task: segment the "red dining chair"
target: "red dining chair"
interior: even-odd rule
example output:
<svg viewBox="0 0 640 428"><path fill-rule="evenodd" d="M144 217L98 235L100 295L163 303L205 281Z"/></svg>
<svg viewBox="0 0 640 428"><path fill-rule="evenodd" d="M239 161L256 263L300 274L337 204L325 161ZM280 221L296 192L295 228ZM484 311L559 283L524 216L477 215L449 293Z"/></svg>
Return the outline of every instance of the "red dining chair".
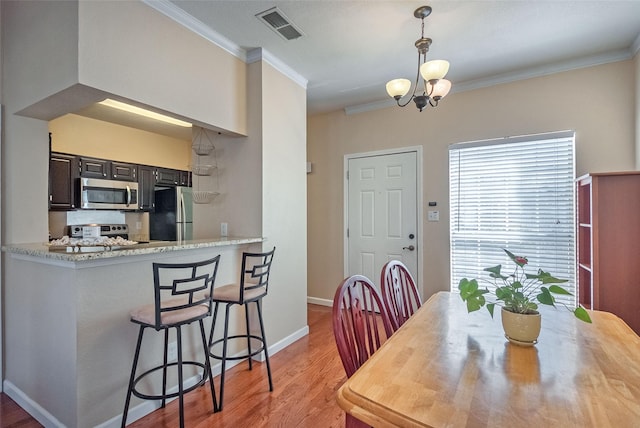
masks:
<svg viewBox="0 0 640 428"><path fill-rule="evenodd" d="M352 376L356 371L393 333L392 325L384 308L381 297L374 285L369 279L361 275L354 275L345 279L336 290L333 302L333 329L337 348L348 378ZM346 412L346 428L363 427L368 426Z"/></svg>
<svg viewBox="0 0 640 428"><path fill-rule="evenodd" d="M414 314L421 305L420 297L414 280L406 266L401 262L397 260L391 260L384 265L381 274L381 279L382 297L385 305L388 311L390 320L394 331L406 322L410 316Z"/></svg>

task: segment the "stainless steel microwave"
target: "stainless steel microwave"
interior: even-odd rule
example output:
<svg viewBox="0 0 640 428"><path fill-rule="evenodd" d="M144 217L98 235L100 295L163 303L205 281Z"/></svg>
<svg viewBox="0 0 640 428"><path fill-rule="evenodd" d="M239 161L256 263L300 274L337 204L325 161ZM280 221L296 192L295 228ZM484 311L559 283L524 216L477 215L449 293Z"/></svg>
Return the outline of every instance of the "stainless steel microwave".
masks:
<svg viewBox="0 0 640 428"><path fill-rule="evenodd" d="M138 197L138 183L122 181L88 178L80 178L80 207L83 209L101 209L124 210L135 210L139 208Z"/></svg>

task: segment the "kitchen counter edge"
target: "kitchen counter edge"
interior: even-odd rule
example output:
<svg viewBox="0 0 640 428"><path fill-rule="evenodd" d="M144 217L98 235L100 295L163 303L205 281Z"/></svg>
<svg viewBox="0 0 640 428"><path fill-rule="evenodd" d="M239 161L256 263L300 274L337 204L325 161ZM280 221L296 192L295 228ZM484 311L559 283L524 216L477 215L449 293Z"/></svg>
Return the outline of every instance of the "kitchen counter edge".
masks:
<svg viewBox="0 0 640 428"><path fill-rule="evenodd" d="M86 252L67 252L52 248L44 243L16 244L9 244L2 247L2 251L19 255L66 262L78 262L132 256L162 253L168 252L215 247L256 243L262 242L266 239L262 237L227 237L223 238L217 238L183 241L158 241L141 244L137 244L130 247L121 247L109 250Z"/></svg>

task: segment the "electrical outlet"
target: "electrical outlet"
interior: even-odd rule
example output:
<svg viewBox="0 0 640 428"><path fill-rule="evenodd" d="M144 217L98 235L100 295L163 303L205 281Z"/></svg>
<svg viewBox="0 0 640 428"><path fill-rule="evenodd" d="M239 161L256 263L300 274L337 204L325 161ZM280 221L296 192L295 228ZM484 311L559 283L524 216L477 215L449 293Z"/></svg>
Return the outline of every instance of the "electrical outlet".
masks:
<svg viewBox="0 0 640 428"><path fill-rule="evenodd" d="M221 236L228 236L228 225L226 222L222 222L224 223L221 223Z"/></svg>
<svg viewBox="0 0 640 428"><path fill-rule="evenodd" d="M136 222L136 229L140 230L141 228L142 230L142 222L138 222L140 221Z"/></svg>
<svg viewBox="0 0 640 428"><path fill-rule="evenodd" d="M167 350L168 361L173 361L177 359L177 343L178 342L174 341L168 344L168 352Z"/></svg>

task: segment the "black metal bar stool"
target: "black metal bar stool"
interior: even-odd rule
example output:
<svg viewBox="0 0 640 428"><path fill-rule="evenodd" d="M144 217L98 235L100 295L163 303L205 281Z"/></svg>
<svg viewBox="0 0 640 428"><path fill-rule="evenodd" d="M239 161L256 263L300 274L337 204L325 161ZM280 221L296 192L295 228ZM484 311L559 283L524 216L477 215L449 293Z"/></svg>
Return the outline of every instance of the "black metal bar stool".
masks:
<svg viewBox="0 0 640 428"><path fill-rule="evenodd" d="M166 399L179 397L179 407L180 427L184 427L184 394L204 384L208 377L211 390L214 412L218 410L208 351L206 336L203 320L211 314L211 301L209 297L212 293L220 258L220 254L214 258L200 262L188 263L153 263L155 303L140 307L131 312L131 321L140 325L139 333L132 367L121 425L125 427L130 402L131 394L146 400L162 400L161 407L165 406ZM136 377L136 372L144 330L150 327L157 331L164 330L164 356L163 363L144 372ZM182 327L195 321L199 323L205 361L182 361ZM140 381L158 370L162 370L162 392L158 394L146 394L139 391L136 387ZM184 387L183 368L186 365L202 368L202 375L198 382L186 388ZM170 328L176 328L177 362L168 362L168 337ZM167 393L167 369L174 366L177 368L178 380L178 392Z"/></svg>
<svg viewBox="0 0 640 428"><path fill-rule="evenodd" d="M212 300L215 304L213 319L209 340L209 356L222 361L219 394L219 410L222 410L224 389L226 361L248 359L250 371L252 367L252 357L264 352L268 375L269 390L273 392L273 386L269 361L268 348L265 335L262 313L262 297L267 296L270 270L275 250L275 246L272 251L261 253L243 253L239 283L226 285L214 288L212 296ZM230 307L234 305L245 305L246 334L228 335ZM225 304L225 312L224 333L222 339L213 340L219 304ZM231 356L227 355L228 342L233 339L245 339L247 343L247 351L237 355ZM249 303L255 303L257 311L260 329L260 336L251 333L249 318ZM222 342L222 354L217 354L213 351L213 347ZM257 349L252 349L251 343L252 339L260 343Z"/></svg>

